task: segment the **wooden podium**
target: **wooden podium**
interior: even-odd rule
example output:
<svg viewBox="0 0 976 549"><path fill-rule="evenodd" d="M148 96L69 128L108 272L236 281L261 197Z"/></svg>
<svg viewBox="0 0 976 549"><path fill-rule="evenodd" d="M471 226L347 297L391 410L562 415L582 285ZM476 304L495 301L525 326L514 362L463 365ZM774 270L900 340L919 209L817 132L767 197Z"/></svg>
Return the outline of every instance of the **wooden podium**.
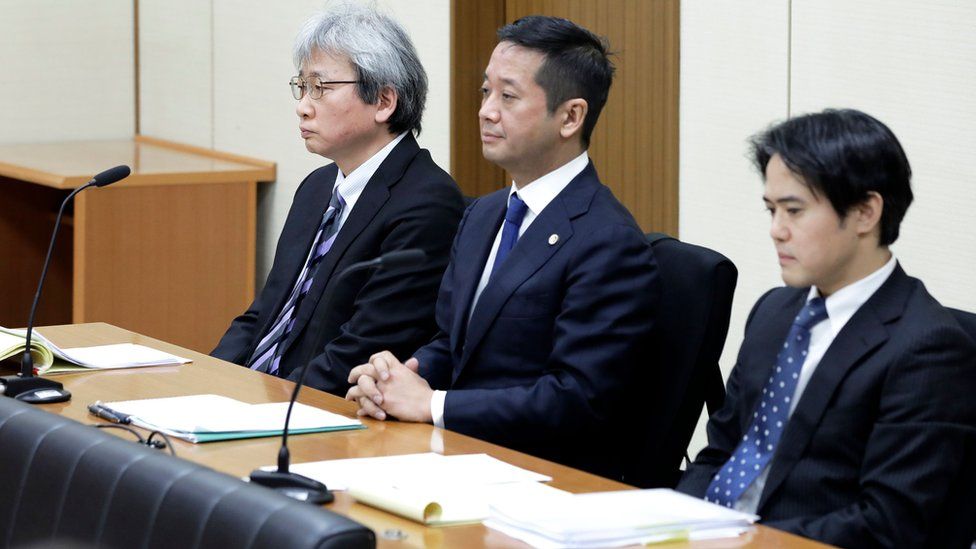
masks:
<svg viewBox="0 0 976 549"><path fill-rule="evenodd" d="M66 211L37 315L37 325L104 321L202 352L211 350L232 319L248 306L254 295L257 183L275 180L275 167L273 163L141 136L126 140L0 145L0 292L0 326L25 326L60 202L71 190L86 183L94 174L119 164L130 165L133 175L109 187L89 189L79 194Z"/></svg>

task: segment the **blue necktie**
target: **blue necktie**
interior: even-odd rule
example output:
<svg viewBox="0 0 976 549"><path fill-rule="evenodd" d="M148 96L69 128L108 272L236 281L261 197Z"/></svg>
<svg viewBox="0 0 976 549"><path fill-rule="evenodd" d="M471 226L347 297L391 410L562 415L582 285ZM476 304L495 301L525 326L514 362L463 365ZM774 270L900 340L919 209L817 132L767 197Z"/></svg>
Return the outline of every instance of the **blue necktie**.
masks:
<svg viewBox="0 0 976 549"><path fill-rule="evenodd" d="M336 189L334 190L329 206L322 218L313 243L312 251L289 296L271 327L255 348L247 364L249 368L276 376L283 349L280 344L287 338L295 323L296 312L311 287L317 267L332 245L338 233L338 220L346 203Z"/></svg>
<svg viewBox="0 0 976 549"><path fill-rule="evenodd" d="M513 193L510 197L503 226L501 240L495 258L490 276L494 276L498 269L513 247L518 239L518 234L522 221L527 210L527 206L519 197L517 193Z"/></svg>
<svg viewBox="0 0 976 549"><path fill-rule="evenodd" d="M714 475L705 494L705 500L731 508L771 460L789 418L789 411L810 342L810 329L828 316L823 298L817 297L809 301L798 314L780 351L770 377L763 388L763 393L750 425L732 456Z"/></svg>

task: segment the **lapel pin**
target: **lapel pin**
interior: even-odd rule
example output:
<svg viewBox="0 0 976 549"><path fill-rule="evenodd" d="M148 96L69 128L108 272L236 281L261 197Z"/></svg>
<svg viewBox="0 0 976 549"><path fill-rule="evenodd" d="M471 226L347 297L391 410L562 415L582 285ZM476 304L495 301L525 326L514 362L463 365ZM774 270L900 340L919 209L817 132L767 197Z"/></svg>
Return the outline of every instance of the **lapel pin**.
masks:
<svg viewBox="0 0 976 549"><path fill-rule="evenodd" d="M558 234L551 234L548 239L548 243L550 246L554 245L558 242L559 238Z"/></svg>

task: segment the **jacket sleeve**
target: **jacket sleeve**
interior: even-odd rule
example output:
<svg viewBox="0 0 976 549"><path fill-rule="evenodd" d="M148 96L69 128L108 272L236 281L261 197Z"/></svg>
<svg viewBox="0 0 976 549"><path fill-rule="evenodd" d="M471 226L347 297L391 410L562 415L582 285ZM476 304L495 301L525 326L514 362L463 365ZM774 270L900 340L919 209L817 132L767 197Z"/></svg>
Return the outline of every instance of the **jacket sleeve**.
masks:
<svg viewBox="0 0 976 549"><path fill-rule="evenodd" d="M276 314L266 310L274 307L275 297L285 291L281 286L291 283L293 274L282 276L284 270L289 270L281 264L289 254L284 251L295 245L286 237L287 227L301 217L298 206L302 201L303 191L307 191L307 185L326 171L327 166L312 172L300 183L293 197L292 204L285 223L285 227L279 237L276 247L275 259L266 281L247 310L233 320L225 333L210 354L216 358L242 365L248 360L249 354L258 343L256 339L264 335L256 333L261 329L259 322L263 314Z"/></svg>
<svg viewBox="0 0 976 549"><path fill-rule="evenodd" d="M901 355L888 372L883 385L879 409L880 414L868 438L859 481L861 495L855 503L822 516L807 516L766 523L770 526L839 546L918 547L929 545L940 515L959 512L944 505L964 471L975 466L971 449L976 431L976 407L972 398L976 391L976 349L959 329L942 326L915 337L913 347Z"/></svg>
<svg viewBox="0 0 976 549"><path fill-rule="evenodd" d="M380 246L380 254L414 248L422 249L428 257L422 266L399 269L379 269L364 274L367 279L355 297L352 317L340 326L339 334L325 345L324 350L309 361L306 384L336 394L344 394L349 386L346 380L351 369L367 360L372 353L387 349L399 357L412 352L418 341L428 337L433 329L434 306L437 289L447 264L450 246L458 226L462 205L460 194L455 187L441 185L428 187L429 191L409 204L402 204L398 217L387 221L390 229ZM301 368L297 368L287 377L295 381L301 374Z"/></svg>
<svg viewBox="0 0 976 549"><path fill-rule="evenodd" d="M450 382L453 365L450 337L450 333L453 322L454 265L458 254L458 240L464 228L468 215L475 206L477 200L466 209L458 228L457 234L452 245L448 264L441 282L436 304L436 315L437 332L430 342L416 351L412 356L418 360L420 375L426 379L431 387L436 390L443 390L447 388Z"/></svg>
<svg viewBox="0 0 976 549"><path fill-rule="evenodd" d="M553 323L553 347L547 359L544 372L532 384L501 388L486 388L451 390L446 394L444 420L446 428L493 440L505 440L512 444L539 444L551 439L556 441L585 436L605 429L616 411L637 362L643 367L658 367L639 354L653 327L659 284L653 253L643 234L632 225L614 224L582 236L585 240L576 248L564 274L561 305Z"/></svg>

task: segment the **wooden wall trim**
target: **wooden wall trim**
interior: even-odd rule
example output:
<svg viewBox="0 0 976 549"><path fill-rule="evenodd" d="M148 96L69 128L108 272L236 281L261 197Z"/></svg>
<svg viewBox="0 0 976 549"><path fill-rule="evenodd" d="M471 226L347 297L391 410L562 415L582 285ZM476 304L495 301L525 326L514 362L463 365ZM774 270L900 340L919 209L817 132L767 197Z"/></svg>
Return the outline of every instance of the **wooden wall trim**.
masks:
<svg viewBox="0 0 976 549"><path fill-rule="evenodd" d="M481 158L477 111L480 100L475 91L480 84L484 67L496 42L495 31L503 24L529 14L541 14L565 17L609 39L617 71L608 102L594 131L589 152L603 181L629 209L645 231L661 231L677 236L679 200L678 178L680 31L680 0L484 0L476 2L453 0L452 8L452 173L466 195L482 195L506 185L503 171Z"/></svg>

